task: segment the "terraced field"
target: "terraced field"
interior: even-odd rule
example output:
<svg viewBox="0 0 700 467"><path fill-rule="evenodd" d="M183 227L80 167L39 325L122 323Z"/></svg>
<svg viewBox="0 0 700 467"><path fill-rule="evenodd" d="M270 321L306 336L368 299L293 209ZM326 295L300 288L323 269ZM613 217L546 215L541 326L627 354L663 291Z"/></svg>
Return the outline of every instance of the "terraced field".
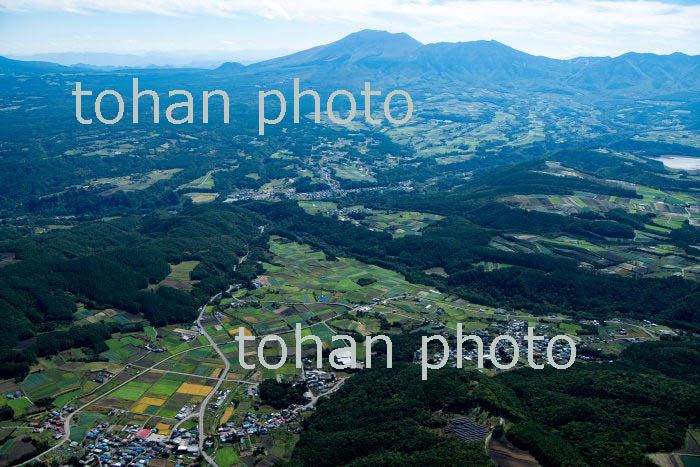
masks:
<svg viewBox="0 0 700 467"><path fill-rule="evenodd" d="M241 296L247 306L235 308L223 307L226 315L247 323L259 334L271 333L270 329L277 329L276 334L282 334L289 349L294 346L293 329L298 322L304 328L301 335L317 334L328 347L333 333L352 332L367 335L379 332L396 333L422 328L430 331L436 323L444 323L448 332L453 332L459 321L468 329L483 329L495 323L500 323L514 318L493 308L476 305L418 284L410 284L398 273L354 260L342 257L333 262L327 261L323 252L279 237L272 237L269 250L275 254L274 264L265 263L265 275L258 278L260 288ZM560 324L564 318L553 321L518 312L514 316L529 321L534 326L546 323L548 327L543 333L576 333L582 327ZM356 282L361 278L373 279L372 283L362 286ZM266 350L266 356L279 356L274 349ZM362 349L358 346L359 360L363 358ZM259 307L251 307L250 303L257 303Z"/></svg>
<svg viewBox="0 0 700 467"><path fill-rule="evenodd" d="M637 199L582 192L569 196L552 196L541 194L509 196L501 200L528 210L570 215L580 214L588 211L603 213L616 209L621 209L631 214L651 215L654 219L635 231L635 238L630 240L604 239L596 242L563 236L548 238L538 235L523 234L501 235L492 239L491 246L504 251L511 251L552 254L577 260L583 267L592 267L608 273L623 275L635 274L662 277L677 275L688 278L700 278L700 258L689 254L682 249L670 244L669 234L675 229L680 229L686 220L692 225L700 225L700 197L691 193L668 192L641 185L624 184L624 188L633 189L642 197ZM560 176L573 176L583 178L587 176L556 163L548 163L548 173Z"/></svg>

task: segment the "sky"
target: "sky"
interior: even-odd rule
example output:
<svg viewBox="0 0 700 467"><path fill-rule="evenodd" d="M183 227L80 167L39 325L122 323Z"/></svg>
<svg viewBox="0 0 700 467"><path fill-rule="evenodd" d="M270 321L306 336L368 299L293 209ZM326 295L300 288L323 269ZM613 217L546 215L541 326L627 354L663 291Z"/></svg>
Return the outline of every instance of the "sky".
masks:
<svg viewBox="0 0 700 467"><path fill-rule="evenodd" d="M365 28L404 32L425 43L448 41L497 40L525 52L557 58L569 58L577 56L616 56L629 51L660 53L681 52L700 55L700 1L680 0L647 1L601 0L342 0L0 0L0 55L19 55L64 52L101 52L124 53L169 52L183 54L208 54L234 57L242 51L259 51L268 55L303 49L337 40L348 34Z"/></svg>

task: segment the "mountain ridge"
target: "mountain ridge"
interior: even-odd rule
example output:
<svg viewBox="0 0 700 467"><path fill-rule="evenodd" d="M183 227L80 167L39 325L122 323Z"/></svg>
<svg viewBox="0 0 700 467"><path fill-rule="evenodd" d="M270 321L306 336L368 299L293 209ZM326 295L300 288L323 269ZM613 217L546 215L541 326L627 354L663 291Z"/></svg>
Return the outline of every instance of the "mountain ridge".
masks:
<svg viewBox="0 0 700 467"><path fill-rule="evenodd" d="M231 61L224 63L214 70L173 68L167 70L197 73L214 73L219 76L231 75L270 76L280 79L299 76L311 81L326 82L334 75L334 81L393 80L402 83L414 83L418 80L464 83L471 85L508 89L536 90L540 88L573 92L605 92L638 95L650 94L658 95L679 92L700 92L700 55L689 55L679 52L665 55L637 52L629 52L616 57L578 57L570 59L558 59L526 53L494 40L482 40L462 42L443 42L424 44L407 34L366 29L348 35L336 41L280 57L246 65ZM47 62L25 62L1 57L0 72L44 72L97 71L93 68L67 67Z"/></svg>
<svg viewBox="0 0 700 467"><path fill-rule="evenodd" d="M406 34L372 30L362 30L330 43L285 56L250 65L236 71L243 73L294 73L307 77L320 76L323 80L330 72L340 76L355 76L359 79L380 72L385 75L406 81L418 78L459 81L487 87L514 88L524 87L530 89L542 86L567 92L593 92L598 91L639 94L651 93L660 94L682 91L700 91L700 55L688 55L680 52L664 55L636 52L629 52L616 57L579 57L571 59L558 59L526 53L494 40L482 40L462 42L444 42L424 44Z"/></svg>

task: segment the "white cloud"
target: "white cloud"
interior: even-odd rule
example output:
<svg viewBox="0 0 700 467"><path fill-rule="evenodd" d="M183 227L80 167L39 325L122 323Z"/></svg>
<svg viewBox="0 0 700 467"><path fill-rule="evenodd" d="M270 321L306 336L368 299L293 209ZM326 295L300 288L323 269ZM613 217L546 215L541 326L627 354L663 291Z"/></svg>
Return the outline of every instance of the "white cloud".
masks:
<svg viewBox="0 0 700 467"><path fill-rule="evenodd" d="M659 1L619 1L581 0L565 1L543 0L451 0L438 2L427 0L356 0L352 2L332 0L96 0L0 0L0 7L8 11L29 11L34 10L80 12L98 11L128 13L147 13L178 15L195 14L209 14L226 16L236 13L252 14L271 19L315 21L319 20L367 22L386 15L406 16L455 25L468 25L497 18L517 27L529 23L558 23L567 22L609 25L631 24L639 26L669 25L691 27L697 22L700 5L675 5Z"/></svg>
<svg viewBox="0 0 700 467"><path fill-rule="evenodd" d="M555 56L569 56L577 50L593 54L618 53L639 48L654 52L681 50L700 54L700 5L678 5L655 0L644 1L564 0L446 0L441 1L419 0L117 0L0 0L0 11L61 11L88 14L92 12L139 13L182 16L210 15L227 17L245 15L286 22L303 23L313 27L312 23L337 24L342 29L378 28L408 32L421 41L496 39L527 51Z"/></svg>

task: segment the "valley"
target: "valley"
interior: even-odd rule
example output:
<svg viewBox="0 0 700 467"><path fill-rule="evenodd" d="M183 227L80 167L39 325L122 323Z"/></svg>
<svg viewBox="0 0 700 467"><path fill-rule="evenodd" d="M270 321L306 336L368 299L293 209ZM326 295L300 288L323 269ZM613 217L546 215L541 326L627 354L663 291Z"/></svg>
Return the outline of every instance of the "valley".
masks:
<svg viewBox="0 0 700 467"><path fill-rule="evenodd" d="M424 45L406 35L363 30L331 44L249 66L227 63L216 69L103 70L0 59L0 391L0 465L52 464L170 467L184 465L491 465L513 456L527 465L648 466L660 460L691 465L700 453L693 441L700 419L697 395L700 384L700 194L697 56L626 54L620 57L558 60L526 54L494 41ZM413 115L406 123L374 125L360 118L342 125L324 113L316 124L312 97L301 99L299 124L290 113L275 125L273 105L261 136L257 92L271 88L291 97L294 76L323 96L370 81L374 89L405 89L414 101ZM144 96L138 125L132 124L130 86L134 77L165 99L167 89L190 88L196 109L203 89L224 89L232 101L228 124L213 118L224 110L220 99L210 99L210 123L156 124ZM88 89L114 89L124 97L124 120L109 126L76 123L70 91L78 80ZM553 336L567 335L576 342L576 362L567 370L529 368L525 351L528 328L545 337L530 349L542 364ZM247 363L255 362L257 344L267 335L280 335L289 350L287 362L278 368L244 368L235 337L240 329L256 343L241 350ZM515 351L503 341L480 369L475 346L466 343L458 363L456 333L459 323L489 346L500 334L514 338L521 350L515 368L500 371L491 362L510 362ZM334 369L328 361L339 334L355 338L357 368ZM314 367L315 345L301 347L302 368L296 368L295 326L320 340L323 365ZM386 368L387 346L374 346L369 369L364 338L381 334L391 337L394 368ZM438 344L421 353L421 338L440 335L450 344L447 353ZM262 349L267 362L279 361L282 347L271 342ZM559 342L551 348L556 362L565 363L573 353ZM421 358L446 365L420 379ZM379 104L368 110L358 98L355 110L381 119ZM116 115L118 107L112 98L102 100L104 116ZM340 96L334 103L341 119L351 110Z"/></svg>

